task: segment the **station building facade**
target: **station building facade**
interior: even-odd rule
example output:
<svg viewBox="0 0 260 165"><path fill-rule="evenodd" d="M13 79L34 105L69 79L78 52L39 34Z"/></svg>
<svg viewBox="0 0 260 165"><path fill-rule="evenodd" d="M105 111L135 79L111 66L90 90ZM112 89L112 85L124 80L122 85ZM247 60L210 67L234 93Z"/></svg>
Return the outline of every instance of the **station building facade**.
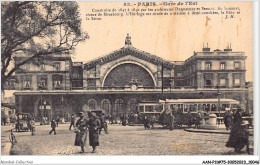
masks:
<svg viewBox="0 0 260 165"><path fill-rule="evenodd" d="M137 104L141 102L157 102L161 99L185 99L228 98L238 100L243 108L247 103L246 99L245 76L246 69L245 64L246 57L244 52L234 52L231 48L227 49L210 51L208 47L204 48L199 52L195 52L190 58L185 61L179 61L171 62L133 47L128 37L125 46L106 55L86 63L78 62L72 62L70 55L66 54L58 55L53 55L52 58L37 65L32 62L25 65L15 73L17 79L15 97L17 112L33 113L36 117L44 116L50 119L57 116L64 116L83 111L99 109L104 109L109 115L117 115L121 113L130 113L137 111ZM27 57L17 56L15 60L22 60Z"/></svg>

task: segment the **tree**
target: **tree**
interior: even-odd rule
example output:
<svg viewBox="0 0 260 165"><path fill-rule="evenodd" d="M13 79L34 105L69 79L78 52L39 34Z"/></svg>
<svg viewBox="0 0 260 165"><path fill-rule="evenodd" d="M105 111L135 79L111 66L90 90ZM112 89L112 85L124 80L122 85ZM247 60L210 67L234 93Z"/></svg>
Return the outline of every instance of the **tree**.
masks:
<svg viewBox="0 0 260 165"><path fill-rule="evenodd" d="M23 65L29 62L36 61L42 61L49 58L54 54L73 53L76 45L88 38L88 34L81 30L81 20L79 14L79 8L76 2L66 2L57 1L53 2L33 1L35 2L27 1L14 1L12 2L1 2L1 18L2 22L1 27L1 90L4 91L4 85L17 69L18 69ZM14 55L21 54L27 57L21 61L14 63Z"/></svg>

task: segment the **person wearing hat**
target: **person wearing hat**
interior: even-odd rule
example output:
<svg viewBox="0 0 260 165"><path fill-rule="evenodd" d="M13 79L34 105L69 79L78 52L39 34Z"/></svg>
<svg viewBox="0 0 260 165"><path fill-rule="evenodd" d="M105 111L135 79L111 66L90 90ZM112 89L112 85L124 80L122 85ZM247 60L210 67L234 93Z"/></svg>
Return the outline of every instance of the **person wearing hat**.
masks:
<svg viewBox="0 0 260 165"><path fill-rule="evenodd" d="M76 125L75 133L76 133L75 141L74 145L77 146L81 146L81 152L83 153L85 152L84 148L86 144L87 134L87 128L88 122L84 117L84 113L82 112L80 113L79 114L80 119L77 120Z"/></svg>
<svg viewBox="0 0 260 165"><path fill-rule="evenodd" d="M249 143L248 138L249 134L248 133L246 123L244 122L243 121L240 109L237 109L234 115L233 123L232 125L229 139L226 144L226 147L230 147L235 149L235 152L239 153L246 145L247 147L247 152L249 152Z"/></svg>
<svg viewBox="0 0 260 165"><path fill-rule="evenodd" d="M91 112L90 114L89 125L89 145L92 146L93 150L92 153L95 153L96 151L96 146L99 146L99 129L101 125L101 124L97 117L95 113Z"/></svg>
<svg viewBox="0 0 260 165"><path fill-rule="evenodd" d="M51 134L52 132L53 131L54 131L54 135L56 135L56 129L55 131L56 125L56 123L54 117L51 122L51 126L52 130L48 133Z"/></svg>
<svg viewBox="0 0 260 165"><path fill-rule="evenodd" d="M105 133L108 134L108 128L106 120L106 117L104 113L103 112L100 118L101 124L101 126L99 130L99 134L101 134L102 128L104 128Z"/></svg>

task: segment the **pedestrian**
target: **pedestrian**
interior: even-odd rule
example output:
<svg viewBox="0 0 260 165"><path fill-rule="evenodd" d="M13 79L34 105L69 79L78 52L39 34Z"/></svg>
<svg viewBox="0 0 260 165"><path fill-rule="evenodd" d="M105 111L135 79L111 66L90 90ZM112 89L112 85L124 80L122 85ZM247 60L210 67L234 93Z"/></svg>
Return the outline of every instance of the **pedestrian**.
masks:
<svg viewBox="0 0 260 165"><path fill-rule="evenodd" d="M74 114L72 114L70 120L70 125L69 130L71 130L72 125L75 130L75 119Z"/></svg>
<svg viewBox="0 0 260 165"><path fill-rule="evenodd" d="M247 151L249 150L248 143L248 132L246 127L245 126L242 121L242 117L241 110L239 109L237 109L234 115L233 123L232 125L229 139L226 144L226 147L229 147L234 148L236 153L239 153L246 145L247 147Z"/></svg>
<svg viewBox="0 0 260 165"><path fill-rule="evenodd" d="M202 113L198 112L195 114L195 118L194 123L195 124L194 128L199 128L200 127L200 123L202 118L201 119L201 114Z"/></svg>
<svg viewBox="0 0 260 165"><path fill-rule="evenodd" d="M34 135L35 129L35 122L33 117L30 117L28 122L28 126L31 132L31 135Z"/></svg>
<svg viewBox="0 0 260 165"><path fill-rule="evenodd" d="M10 117L7 117L6 121L7 125L8 125L12 124L10 122Z"/></svg>
<svg viewBox="0 0 260 165"><path fill-rule="evenodd" d="M127 115L125 114L123 114L121 118L121 122L123 126L126 126L127 119Z"/></svg>
<svg viewBox="0 0 260 165"><path fill-rule="evenodd" d="M188 110L187 118L188 120L188 127L191 127L192 123L192 115L190 110Z"/></svg>
<svg viewBox="0 0 260 165"><path fill-rule="evenodd" d="M121 124L124 125L122 124L124 119L124 114L120 114L119 117L120 118L119 125Z"/></svg>
<svg viewBox="0 0 260 165"><path fill-rule="evenodd" d="M59 116L57 116L55 122L56 120L57 128L58 126L58 122L59 124L60 120Z"/></svg>
<svg viewBox="0 0 260 165"><path fill-rule="evenodd" d="M54 135L56 135L56 129L55 131L56 126L56 122L54 118L53 118L51 122L51 126L52 130L48 133L51 135L52 131L54 131Z"/></svg>
<svg viewBox="0 0 260 165"><path fill-rule="evenodd" d="M99 136L98 129L100 126L99 120L97 118L96 114L92 112L90 115L89 124L89 141L90 147L91 145L93 149L92 153L95 153L96 151L96 146L99 146Z"/></svg>
<svg viewBox="0 0 260 165"><path fill-rule="evenodd" d="M4 115L3 120L4 126L5 126L7 122L7 118L6 115Z"/></svg>
<svg viewBox="0 0 260 165"><path fill-rule="evenodd" d="M232 115L230 111L230 109L227 109L224 115L224 119L223 117L224 121L224 123L227 131L228 130L231 128L232 124Z"/></svg>
<svg viewBox="0 0 260 165"><path fill-rule="evenodd" d="M174 117L172 113L170 113L168 117L169 121L169 126L170 130L173 130L174 128Z"/></svg>
<svg viewBox="0 0 260 165"><path fill-rule="evenodd" d="M136 113L133 115L134 119L134 123L137 124L138 124L138 114Z"/></svg>
<svg viewBox="0 0 260 165"><path fill-rule="evenodd" d="M105 133L108 134L108 128L106 120L106 117L104 113L103 112L101 118L100 116L101 126L99 130L99 134L101 134L102 128L104 128Z"/></svg>
<svg viewBox="0 0 260 165"><path fill-rule="evenodd" d="M87 129L88 123L87 119L84 118L84 114L82 111L79 115L80 119L77 120L76 125L75 133L76 133L75 141L74 145L77 146L81 146L81 152L83 153L85 152L84 148L86 144L87 134Z"/></svg>

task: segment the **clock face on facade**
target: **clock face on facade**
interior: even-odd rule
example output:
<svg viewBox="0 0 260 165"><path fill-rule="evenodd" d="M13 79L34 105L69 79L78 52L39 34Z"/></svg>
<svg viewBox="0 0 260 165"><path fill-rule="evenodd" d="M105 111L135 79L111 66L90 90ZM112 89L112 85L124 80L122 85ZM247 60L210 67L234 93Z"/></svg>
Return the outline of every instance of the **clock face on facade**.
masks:
<svg viewBox="0 0 260 165"><path fill-rule="evenodd" d="M117 86L118 87L125 87L126 85L130 85L131 89L136 88L137 88L137 84L133 84L136 86L132 86L131 82L133 82L133 78L138 81L139 84L145 87L154 87L154 83L152 78L148 72L145 69L138 65L130 63L126 63L118 66L111 70L105 79L104 84L105 87Z"/></svg>
<svg viewBox="0 0 260 165"><path fill-rule="evenodd" d="M132 83L131 89L133 90L137 90L137 85L133 84Z"/></svg>

